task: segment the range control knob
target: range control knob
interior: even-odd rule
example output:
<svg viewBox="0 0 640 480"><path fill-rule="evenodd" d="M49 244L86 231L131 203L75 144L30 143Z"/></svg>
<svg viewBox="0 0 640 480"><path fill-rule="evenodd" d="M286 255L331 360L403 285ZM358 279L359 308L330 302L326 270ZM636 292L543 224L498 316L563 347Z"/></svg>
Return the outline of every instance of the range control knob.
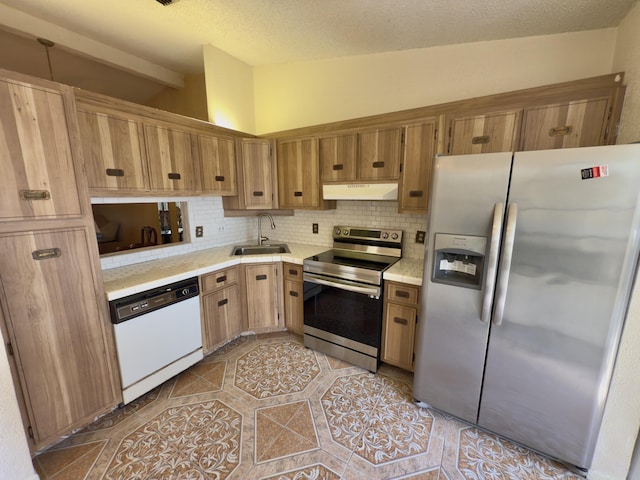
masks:
<svg viewBox="0 0 640 480"><path fill-rule="evenodd" d="M339 235L341 234L341 230L338 228L336 228L334 233L336 234L334 235Z"/></svg>
<svg viewBox="0 0 640 480"><path fill-rule="evenodd" d="M388 232L383 232L382 234L382 238L385 239L387 239L389 236Z"/></svg>
<svg viewBox="0 0 640 480"><path fill-rule="evenodd" d="M397 233L393 233L391 236L391 237L393 240L397 240L398 239L398 235Z"/></svg>
<svg viewBox="0 0 640 480"><path fill-rule="evenodd" d="M344 229L343 231L343 235L347 236L349 235L349 231L348 229Z"/></svg>

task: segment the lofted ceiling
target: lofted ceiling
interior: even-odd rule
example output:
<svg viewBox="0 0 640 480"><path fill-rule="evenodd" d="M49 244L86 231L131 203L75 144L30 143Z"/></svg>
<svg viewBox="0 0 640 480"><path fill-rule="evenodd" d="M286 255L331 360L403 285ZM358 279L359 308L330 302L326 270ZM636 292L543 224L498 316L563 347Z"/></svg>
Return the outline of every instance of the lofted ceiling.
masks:
<svg viewBox="0 0 640 480"><path fill-rule="evenodd" d="M34 44L35 37L53 33L58 47L71 53L84 50L88 39L96 43L91 53L83 52L82 57L94 56L100 62L101 51L110 48L180 75L203 72L202 44L210 44L251 66L297 62L472 42L616 27L638 0L412 0L175 0L166 7L156 0L0 0L0 28L20 35ZM7 68L4 58L13 56L13 63L42 62L43 47L38 44L40 54L26 55L14 44L0 36L0 67ZM70 57L62 51L54 61L60 70ZM76 35L65 35L44 26L59 27ZM134 88L151 89L142 81Z"/></svg>

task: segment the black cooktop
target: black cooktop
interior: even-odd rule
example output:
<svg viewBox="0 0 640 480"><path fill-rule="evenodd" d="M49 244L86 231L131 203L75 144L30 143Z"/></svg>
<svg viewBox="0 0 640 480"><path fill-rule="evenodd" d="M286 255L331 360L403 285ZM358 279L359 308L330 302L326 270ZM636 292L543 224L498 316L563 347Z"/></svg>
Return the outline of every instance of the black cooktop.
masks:
<svg viewBox="0 0 640 480"><path fill-rule="evenodd" d="M331 249L308 258L308 260L330 264L347 266L382 272L400 259L396 257L374 254L336 249Z"/></svg>

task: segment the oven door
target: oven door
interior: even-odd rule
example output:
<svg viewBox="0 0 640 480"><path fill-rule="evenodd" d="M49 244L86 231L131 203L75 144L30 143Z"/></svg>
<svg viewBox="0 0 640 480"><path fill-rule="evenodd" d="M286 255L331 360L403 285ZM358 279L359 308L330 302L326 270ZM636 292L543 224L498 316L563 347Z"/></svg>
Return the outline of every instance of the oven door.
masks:
<svg viewBox="0 0 640 480"><path fill-rule="evenodd" d="M348 280L337 279L304 272L304 317L305 333L320 331L322 339L335 343L344 345L355 350L366 350L377 357L380 344L382 320L382 287L363 284ZM343 338L351 341L344 342Z"/></svg>

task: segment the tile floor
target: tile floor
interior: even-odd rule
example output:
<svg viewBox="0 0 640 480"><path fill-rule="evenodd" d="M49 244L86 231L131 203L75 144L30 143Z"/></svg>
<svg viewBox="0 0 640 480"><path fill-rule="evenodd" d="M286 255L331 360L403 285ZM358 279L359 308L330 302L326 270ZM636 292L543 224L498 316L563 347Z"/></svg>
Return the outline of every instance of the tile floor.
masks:
<svg viewBox="0 0 640 480"><path fill-rule="evenodd" d="M433 410L417 408L412 402L410 373L383 365L376 375L327 356L304 348L299 337L283 333L269 335L240 337L181 374L132 403L109 414L36 457L33 463L42 480L114 479L130 480L171 479L367 480L378 479L437 480L472 479L582 479L557 463L506 440Z"/></svg>

